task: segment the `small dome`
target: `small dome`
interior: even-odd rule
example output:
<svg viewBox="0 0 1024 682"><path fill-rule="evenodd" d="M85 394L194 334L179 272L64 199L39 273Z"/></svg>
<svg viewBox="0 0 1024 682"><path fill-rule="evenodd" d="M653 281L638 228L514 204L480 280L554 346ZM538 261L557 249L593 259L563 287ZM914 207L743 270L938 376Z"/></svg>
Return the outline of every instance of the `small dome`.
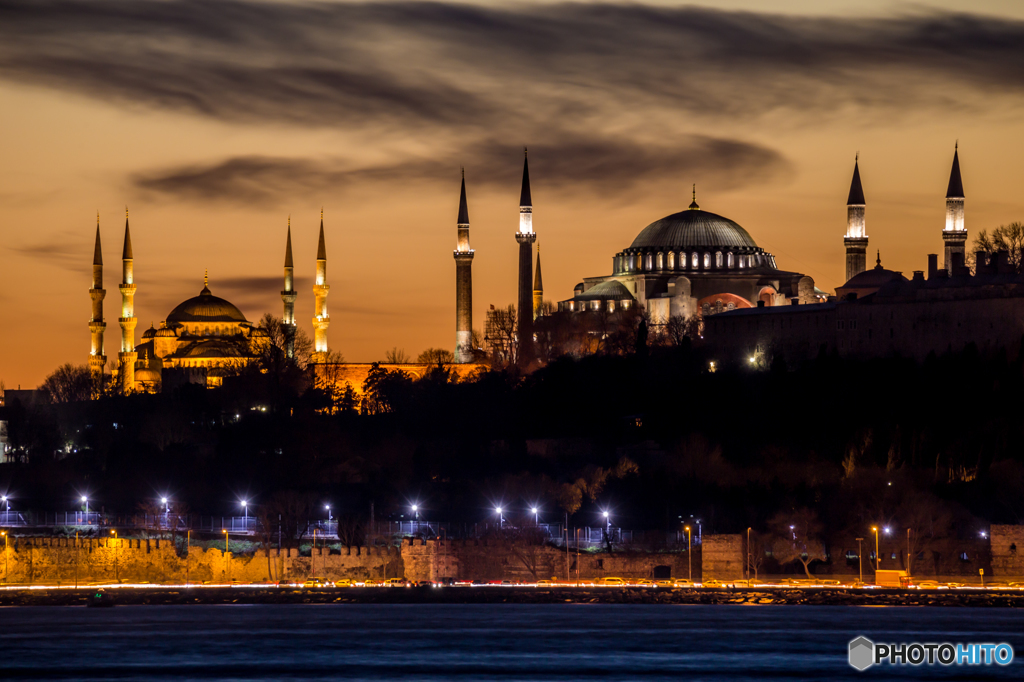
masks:
<svg viewBox="0 0 1024 682"><path fill-rule="evenodd" d="M875 267L857 274L836 290L837 297L845 298L850 294L855 294L860 298L874 293L884 286L896 282L906 282L910 281L900 272L882 268L879 255Z"/></svg>
<svg viewBox="0 0 1024 682"><path fill-rule="evenodd" d="M191 358L235 358L242 357L244 349L240 345L225 340L215 339L211 339L192 344L179 354L178 357Z"/></svg>
<svg viewBox="0 0 1024 682"><path fill-rule="evenodd" d="M575 300L633 300L633 296L625 286L621 282L614 280L608 280L598 284L583 293L576 295Z"/></svg>
<svg viewBox="0 0 1024 682"><path fill-rule="evenodd" d="M142 335L142 339L148 339L153 338L156 334L156 329L152 326L146 330Z"/></svg>
<svg viewBox="0 0 1024 682"><path fill-rule="evenodd" d="M165 327L163 327L155 331L154 336L159 337L176 337L177 335L173 329Z"/></svg>
<svg viewBox="0 0 1024 682"><path fill-rule="evenodd" d="M204 286L199 295L183 302L173 309L167 317L167 323L207 322L246 322L247 320L238 308L226 300L212 295L208 287Z"/></svg>
<svg viewBox="0 0 1024 682"><path fill-rule="evenodd" d="M737 223L722 216L696 208L692 208L655 221L643 229L634 240L630 247L636 249L663 248L668 249L702 247L758 248L756 243L747 231Z"/></svg>

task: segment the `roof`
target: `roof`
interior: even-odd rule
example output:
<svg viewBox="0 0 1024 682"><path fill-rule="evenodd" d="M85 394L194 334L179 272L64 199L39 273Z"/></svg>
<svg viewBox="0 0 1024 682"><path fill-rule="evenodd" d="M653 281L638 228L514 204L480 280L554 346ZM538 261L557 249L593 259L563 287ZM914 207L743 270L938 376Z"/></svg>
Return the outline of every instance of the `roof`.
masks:
<svg viewBox="0 0 1024 682"><path fill-rule="evenodd" d="M461 190L460 203L457 221L457 225L469 225L468 209L466 191L464 169L462 175Z"/></svg>
<svg viewBox="0 0 1024 682"><path fill-rule="evenodd" d="M528 166L528 160L525 149L524 152L524 167L522 185L520 206L528 206L532 207L532 199L530 185Z"/></svg>
<svg viewBox="0 0 1024 682"><path fill-rule="evenodd" d="M849 205L865 205L865 200L859 170L859 165L858 160L855 160L855 166L847 203Z"/></svg>
<svg viewBox="0 0 1024 682"><path fill-rule="evenodd" d="M94 265L103 265L99 222L99 218L97 215L97 223L95 244L94 251Z"/></svg>
<svg viewBox="0 0 1024 682"><path fill-rule="evenodd" d="M292 248L290 229L290 216L287 234L286 251L284 267L288 268L293 267Z"/></svg>
<svg viewBox="0 0 1024 682"><path fill-rule="evenodd" d="M326 252L324 232L323 221L323 216L321 213L321 218L320 227L318 248L317 255L317 260L326 260Z"/></svg>
<svg viewBox="0 0 1024 682"><path fill-rule="evenodd" d="M964 198L964 193L958 157L958 148L955 147L954 157L947 192L946 198Z"/></svg>
<svg viewBox="0 0 1024 682"><path fill-rule="evenodd" d="M620 282L616 280L608 280L592 287L583 293L575 296L573 300L633 300L634 298L627 288Z"/></svg>
<svg viewBox="0 0 1024 682"><path fill-rule="evenodd" d="M129 223L126 208L126 217L125 234L122 260L133 260L132 246L130 236Z"/></svg>
<svg viewBox="0 0 1024 682"><path fill-rule="evenodd" d="M167 317L167 323L204 322L248 322L238 308L226 300L212 295L208 287L204 286L200 294L181 303L173 309Z"/></svg>
<svg viewBox="0 0 1024 682"><path fill-rule="evenodd" d="M179 352L175 353L175 357L186 358L236 358L245 356L245 348L239 343L224 339L209 339L190 344Z"/></svg>
<svg viewBox="0 0 1024 682"><path fill-rule="evenodd" d="M535 291L542 291L543 289L541 270L540 249L538 244L536 264L533 289Z"/></svg>
<svg viewBox="0 0 1024 682"><path fill-rule="evenodd" d="M738 224L720 215L694 208L670 215L652 223L643 229L633 241L630 248L643 248L660 247L664 248L697 247L744 247L757 248L757 244L746 230Z"/></svg>

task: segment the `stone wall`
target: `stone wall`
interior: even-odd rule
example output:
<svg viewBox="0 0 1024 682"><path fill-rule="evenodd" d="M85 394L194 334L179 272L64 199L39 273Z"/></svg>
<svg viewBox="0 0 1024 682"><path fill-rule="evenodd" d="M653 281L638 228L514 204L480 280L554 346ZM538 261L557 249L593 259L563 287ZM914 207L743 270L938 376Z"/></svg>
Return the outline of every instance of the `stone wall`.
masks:
<svg viewBox="0 0 1024 682"><path fill-rule="evenodd" d="M690 574L687 552L658 554L566 552L553 547L467 541L445 542L407 539L400 547L356 547L339 550L315 549L311 556L299 556L296 549L238 555L218 549L191 548L187 557L169 541L107 538L82 540L76 545L74 538L14 538L0 562L0 574L10 583L38 583L83 584L112 581L172 583L239 580L245 582L277 581L282 579L303 580L313 575L330 579L403 578L414 581L444 579L533 581L539 579L593 579L612 576L626 578L687 578ZM699 548L693 550L693 578L699 581L701 560Z"/></svg>
<svg viewBox="0 0 1024 682"><path fill-rule="evenodd" d="M1024 526L1018 525L994 525L990 527L991 559L992 574L999 578L1010 576L1016 577L1024 576Z"/></svg>
<svg viewBox="0 0 1024 682"><path fill-rule="evenodd" d="M704 574L707 579L729 580L742 579L744 575L745 558L744 545L744 536L737 534L728 535L704 535L702 543Z"/></svg>

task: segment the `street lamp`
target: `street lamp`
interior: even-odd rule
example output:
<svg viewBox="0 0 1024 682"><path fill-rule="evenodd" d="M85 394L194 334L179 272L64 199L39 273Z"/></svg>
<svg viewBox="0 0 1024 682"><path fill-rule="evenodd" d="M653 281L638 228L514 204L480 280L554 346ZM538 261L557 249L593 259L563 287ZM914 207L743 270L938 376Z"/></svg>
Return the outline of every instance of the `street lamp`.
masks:
<svg viewBox="0 0 1024 682"><path fill-rule="evenodd" d="M118 556L117 547L119 546L119 542L115 547L115 581L119 583L118 560ZM111 528L111 534L116 541L117 539L117 531Z"/></svg>
<svg viewBox="0 0 1024 682"><path fill-rule="evenodd" d="M908 547L907 558L907 573L909 577L912 574L911 571L911 530L909 527L907 530L907 543Z"/></svg>
<svg viewBox="0 0 1024 682"><path fill-rule="evenodd" d="M247 526L247 501L242 499L241 504L242 508L243 506L244 517L246 524L246 528Z"/></svg>
<svg viewBox="0 0 1024 682"><path fill-rule="evenodd" d="M503 527L503 524L502 507L499 506L494 509L499 517L499 527Z"/></svg>
<svg viewBox="0 0 1024 682"><path fill-rule="evenodd" d="M862 544L863 538L855 538L858 543L858 554L860 583L863 584L863 573L862 550Z"/></svg>
<svg viewBox="0 0 1024 682"><path fill-rule="evenodd" d="M6 584L8 581L8 537L6 531L0 531L0 535L4 536L5 545L4 552L5 564L4 583Z"/></svg>
<svg viewBox="0 0 1024 682"><path fill-rule="evenodd" d="M419 509L417 504L413 504L411 507L412 512L413 510L415 520L418 522L418 509Z"/></svg>
<svg viewBox="0 0 1024 682"><path fill-rule="evenodd" d="M332 519L331 510L331 506L328 504L324 506L328 514L328 525L329 525Z"/></svg>
<svg viewBox="0 0 1024 682"><path fill-rule="evenodd" d="M537 507L532 507L531 510L535 517L535 525L539 525L539 511Z"/></svg>
<svg viewBox="0 0 1024 682"><path fill-rule="evenodd" d="M692 584L692 564L691 541L691 526L685 526L685 530L687 534L688 542L687 548L689 580Z"/></svg>
<svg viewBox="0 0 1024 682"><path fill-rule="evenodd" d="M225 553L229 553L229 548L228 544L229 538L228 531L229 530L225 529L221 531L225 534Z"/></svg>
<svg viewBox="0 0 1024 682"><path fill-rule="evenodd" d="M750 541L751 527L748 527L747 532L746 559L747 559L746 566L746 576L749 585L751 561Z"/></svg>
<svg viewBox="0 0 1024 682"><path fill-rule="evenodd" d="M85 505L86 521L88 522L89 507L88 506L89 501L87 497L88 496L82 495L81 500Z"/></svg>
<svg viewBox="0 0 1024 682"><path fill-rule="evenodd" d="M879 569L880 565L879 545L878 528L876 527L872 527L872 532L874 533L876 541L876 574ZM877 581L877 574L876 576L876 583Z"/></svg>

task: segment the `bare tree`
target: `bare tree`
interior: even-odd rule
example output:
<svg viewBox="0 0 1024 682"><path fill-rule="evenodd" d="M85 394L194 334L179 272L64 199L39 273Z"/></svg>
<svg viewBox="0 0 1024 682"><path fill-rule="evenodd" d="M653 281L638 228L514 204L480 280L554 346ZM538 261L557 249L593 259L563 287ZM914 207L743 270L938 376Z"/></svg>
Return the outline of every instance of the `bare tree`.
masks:
<svg viewBox="0 0 1024 682"><path fill-rule="evenodd" d="M974 252L983 251L989 254L993 254L999 251L1007 251L1009 255L1009 260L1016 273L1022 273L1022 254L1024 254L1024 222L1013 222L1007 225L1002 225L994 229L990 235L986 230L980 231L974 241Z"/></svg>
<svg viewBox="0 0 1024 682"><path fill-rule="evenodd" d="M487 314L485 333L485 339L492 364L498 367L511 367L516 365L518 361L518 321L516 305L510 305L505 308L497 308L491 307Z"/></svg>
<svg viewBox="0 0 1024 682"><path fill-rule="evenodd" d="M813 578L809 571L809 564L816 559L822 561L826 559L824 545L821 537L822 527L815 512L807 509L798 509L791 512L780 512L769 523L774 539L772 546L773 555L782 565L797 560L802 564L808 578Z"/></svg>
<svg viewBox="0 0 1024 682"><path fill-rule="evenodd" d="M66 363L47 376L40 389L51 403L68 403L89 400L93 395L95 386L92 374L87 365L74 365Z"/></svg>
<svg viewBox="0 0 1024 682"><path fill-rule="evenodd" d="M405 350L394 347L385 353L385 364L405 364L409 363L410 359Z"/></svg>
<svg viewBox="0 0 1024 682"><path fill-rule="evenodd" d="M454 355L451 351L439 348L428 348L419 355L416 361L417 363L432 364L443 364L445 365L454 363Z"/></svg>
<svg viewBox="0 0 1024 682"><path fill-rule="evenodd" d="M700 319L696 315L688 317L680 315L675 315L668 318L665 324L661 326L661 336L668 345L676 347L682 346L688 339L691 341L699 336Z"/></svg>

